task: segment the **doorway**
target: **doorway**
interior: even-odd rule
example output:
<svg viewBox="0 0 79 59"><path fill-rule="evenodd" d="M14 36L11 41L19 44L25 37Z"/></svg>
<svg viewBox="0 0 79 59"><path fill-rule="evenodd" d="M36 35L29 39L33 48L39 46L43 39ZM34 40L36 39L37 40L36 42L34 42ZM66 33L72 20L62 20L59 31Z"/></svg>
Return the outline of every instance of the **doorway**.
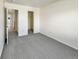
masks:
<svg viewBox="0 0 79 59"><path fill-rule="evenodd" d="M28 34L33 34L34 30L34 13L32 11L28 11Z"/></svg>
<svg viewBox="0 0 79 59"><path fill-rule="evenodd" d="M8 17L7 15L8 19L8 32L19 32L17 30L17 26L18 14L18 10L8 9Z"/></svg>
<svg viewBox="0 0 79 59"><path fill-rule="evenodd" d="M7 43L8 45L8 40L10 36L8 35L12 35L10 33L17 35L18 35L18 10L13 9L9 9L5 8L5 36L6 40L5 40Z"/></svg>

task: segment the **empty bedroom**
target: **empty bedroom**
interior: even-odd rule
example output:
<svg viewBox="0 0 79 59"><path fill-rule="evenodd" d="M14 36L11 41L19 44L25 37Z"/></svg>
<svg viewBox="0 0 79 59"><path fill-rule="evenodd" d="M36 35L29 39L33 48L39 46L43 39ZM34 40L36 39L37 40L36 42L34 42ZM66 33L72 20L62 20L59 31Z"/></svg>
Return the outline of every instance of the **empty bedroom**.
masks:
<svg viewBox="0 0 79 59"><path fill-rule="evenodd" d="M0 0L0 59L78 59L78 0Z"/></svg>

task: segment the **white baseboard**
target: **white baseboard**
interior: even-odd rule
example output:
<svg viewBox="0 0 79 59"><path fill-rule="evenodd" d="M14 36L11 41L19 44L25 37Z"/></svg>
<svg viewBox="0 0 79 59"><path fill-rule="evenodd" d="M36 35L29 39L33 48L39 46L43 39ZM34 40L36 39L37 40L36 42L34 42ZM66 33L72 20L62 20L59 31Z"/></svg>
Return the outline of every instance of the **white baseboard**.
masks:
<svg viewBox="0 0 79 59"><path fill-rule="evenodd" d="M62 41L57 39L58 38L52 37L51 36L41 32L40 33L49 37L57 41L70 47L76 50L78 50L78 48L74 46Z"/></svg>

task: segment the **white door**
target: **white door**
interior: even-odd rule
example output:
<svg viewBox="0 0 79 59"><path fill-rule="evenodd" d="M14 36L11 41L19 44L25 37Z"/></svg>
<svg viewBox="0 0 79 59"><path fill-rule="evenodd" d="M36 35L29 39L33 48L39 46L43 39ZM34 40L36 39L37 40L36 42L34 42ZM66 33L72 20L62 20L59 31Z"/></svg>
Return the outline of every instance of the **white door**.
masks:
<svg viewBox="0 0 79 59"><path fill-rule="evenodd" d="M8 44L8 16L7 18L8 13L8 9L4 10L6 11L5 14L6 14L5 17L6 18L5 21L5 33L6 37L5 35L6 39L6 43Z"/></svg>

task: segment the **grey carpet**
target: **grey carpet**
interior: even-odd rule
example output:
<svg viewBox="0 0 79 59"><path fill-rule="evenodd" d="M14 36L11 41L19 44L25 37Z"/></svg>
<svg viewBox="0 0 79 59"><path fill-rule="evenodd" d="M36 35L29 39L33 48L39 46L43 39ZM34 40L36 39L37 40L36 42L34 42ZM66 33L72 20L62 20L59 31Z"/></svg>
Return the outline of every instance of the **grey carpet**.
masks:
<svg viewBox="0 0 79 59"><path fill-rule="evenodd" d="M63 44L56 41L55 40L45 36L39 33L37 34L31 34L27 36L19 37L16 35L14 34L16 33L10 33L9 36L9 44L7 45L5 45L4 50L2 56L2 58L0 59L78 59L78 51L75 50Z"/></svg>

